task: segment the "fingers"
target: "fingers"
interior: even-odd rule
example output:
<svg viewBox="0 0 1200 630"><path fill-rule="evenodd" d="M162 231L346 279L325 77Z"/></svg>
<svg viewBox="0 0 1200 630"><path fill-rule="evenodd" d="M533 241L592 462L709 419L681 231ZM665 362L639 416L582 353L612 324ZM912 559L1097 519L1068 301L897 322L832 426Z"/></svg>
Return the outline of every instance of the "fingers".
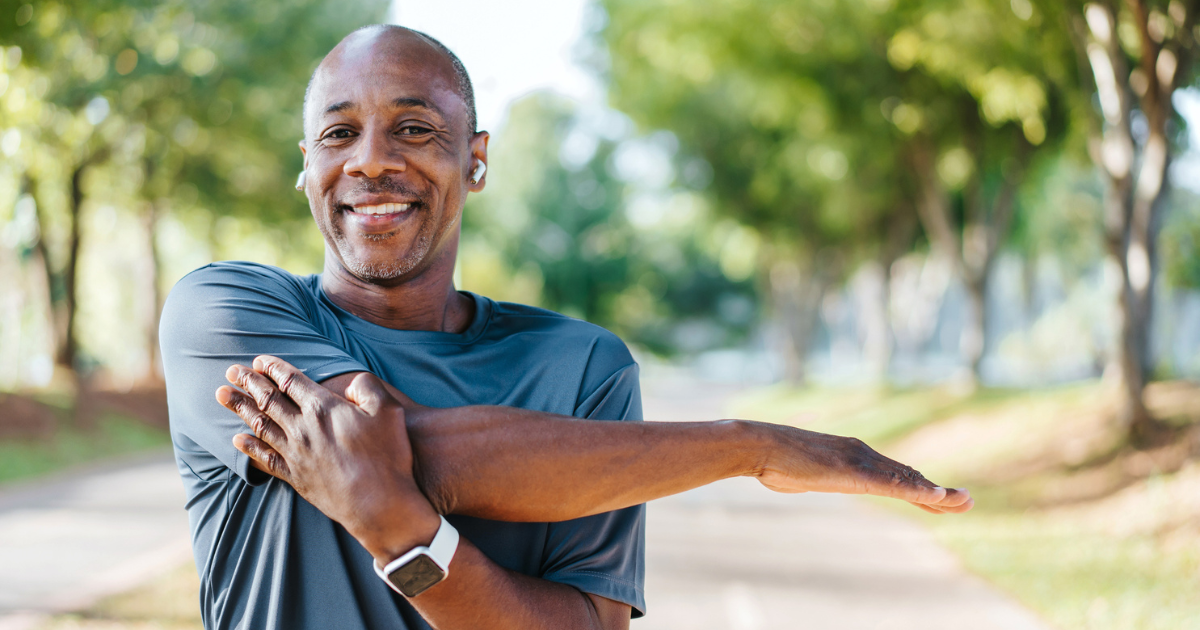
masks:
<svg viewBox="0 0 1200 630"><path fill-rule="evenodd" d="M240 387L252 398L258 409L271 418L277 420L283 420L299 414L299 408L285 393L280 390L273 381L257 371L241 365L233 365L226 371L226 377L229 382Z"/></svg>
<svg viewBox="0 0 1200 630"><path fill-rule="evenodd" d="M939 515L944 513L944 512L936 508L921 503L909 502L913 505L925 511L930 513Z"/></svg>
<svg viewBox="0 0 1200 630"><path fill-rule="evenodd" d="M256 371L269 377L276 387L301 408L310 410L322 404L330 394L326 389L310 379L297 368L282 359L266 355L255 357L253 366Z"/></svg>
<svg viewBox="0 0 1200 630"><path fill-rule="evenodd" d="M223 406L237 414L258 437L272 448L281 449L285 447L287 442L287 434L277 423L261 410L256 401L244 393L227 386L221 386L216 393L216 398Z"/></svg>
<svg viewBox="0 0 1200 630"><path fill-rule="evenodd" d="M883 456L868 447L862 446L871 452L870 463L866 467L872 471L875 483L873 488L868 489L869 493L905 500L935 513L962 513L972 508L973 501L966 489L945 488L937 485L927 479L917 470Z"/></svg>
<svg viewBox="0 0 1200 630"><path fill-rule="evenodd" d="M233 437L233 445L241 452L249 457L251 463L254 467L282 480L288 481L290 472L286 462L280 454L265 442L253 436L245 434L239 434Z"/></svg>
<svg viewBox="0 0 1200 630"><path fill-rule="evenodd" d="M965 488L947 489L947 497L940 503L935 505L935 507L945 513L963 513L969 511L974 505L974 500Z"/></svg>

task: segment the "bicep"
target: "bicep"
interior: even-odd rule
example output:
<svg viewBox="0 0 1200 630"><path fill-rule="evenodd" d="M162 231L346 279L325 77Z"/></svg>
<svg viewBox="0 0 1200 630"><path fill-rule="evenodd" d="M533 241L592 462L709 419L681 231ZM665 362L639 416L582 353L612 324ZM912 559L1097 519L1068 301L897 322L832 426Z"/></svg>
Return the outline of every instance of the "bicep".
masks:
<svg viewBox="0 0 1200 630"><path fill-rule="evenodd" d="M249 482L250 460L231 445L234 435L249 432L239 417L223 407L215 398L216 389L227 384L224 374L232 364L250 365L256 355L269 354L288 361L318 382L339 374L367 369L321 332L296 295L249 270L228 266L202 269L181 280L167 300L159 327L171 425L181 457L191 457L210 469L217 464L230 468Z"/></svg>

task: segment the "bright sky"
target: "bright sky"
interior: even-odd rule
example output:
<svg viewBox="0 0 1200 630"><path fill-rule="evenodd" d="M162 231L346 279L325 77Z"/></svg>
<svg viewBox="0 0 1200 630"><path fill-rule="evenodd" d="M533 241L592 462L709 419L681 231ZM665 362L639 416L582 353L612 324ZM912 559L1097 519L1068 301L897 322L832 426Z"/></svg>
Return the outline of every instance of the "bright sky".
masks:
<svg viewBox="0 0 1200 630"><path fill-rule="evenodd" d="M475 88L480 129L497 132L511 102L535 90L549 88L587 103L602 99L602 90L594 78L575 63L575 48L582 36L585 21L591 13L587 0L393 0L389 21L430 34L456 53L469 71Z"/></svg>

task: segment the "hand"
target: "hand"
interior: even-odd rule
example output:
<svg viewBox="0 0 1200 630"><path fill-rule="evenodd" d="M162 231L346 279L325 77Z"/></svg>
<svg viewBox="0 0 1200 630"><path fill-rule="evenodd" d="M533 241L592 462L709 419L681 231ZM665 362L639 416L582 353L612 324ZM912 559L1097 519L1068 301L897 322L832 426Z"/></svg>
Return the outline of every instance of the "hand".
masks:
<svg viewBox="0 0 1200 630"><path fill-rule="evenodd" d="M236 435L233 444L259 468L291 485L301 496L343 526L381 562L389 561L419 544L428 544L441 521L414 481L412 448L409 442L403 408L376 377L365 372L355 377L341 397L311 380L291 364L272 356L256 357L253 368L231 365L225 377L246 392L223 385L215 394L221 404L238 414L257 436Z"/></svg>
<svg viewBox="0 0 1200 630"><path fill-rule="evenodd" d="M811 491L851 494L868 494L905 500L926 511L937 514L966 512L975 504L966 489L947 489L930 482L919 471L883 456L858 439L825 434L779 425L755 423L769 431L775 448L770 450L775 454L756 475L763 485L777 492L794 493Z"/></svg>

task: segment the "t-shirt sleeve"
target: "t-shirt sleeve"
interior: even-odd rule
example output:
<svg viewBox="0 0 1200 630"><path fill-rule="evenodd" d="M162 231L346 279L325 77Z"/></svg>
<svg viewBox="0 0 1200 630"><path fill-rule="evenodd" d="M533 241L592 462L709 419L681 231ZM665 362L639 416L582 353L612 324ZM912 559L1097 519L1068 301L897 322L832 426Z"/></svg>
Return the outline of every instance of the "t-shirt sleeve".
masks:
<svg viewBox="0 0 1200 630"><path fill-rule="evenodd" d="M542 577L549 580L571 585L583 592L590 593L631 605L634 619L645 614L644 580L645 576L645 505L638 506L549 525ZM611 374L593 391L583 391L574 416L602 420L642 421L642 413L638 369L622 343L615 341L620 347L607 351L603 348L594 349L610 356L593 357L593 361L599 364L628 361L613 371L601 369Z"/></svg>
<svg viewBox="0 0 1200 630"><path fill-rule="evenodd" d="M179 461L200 478L209 478L228 467L252 485L268 479L250 467L249 459L232 445L233 435L250 432L242 420L215 400L215 390L226 384L225 371L235 363L250 365L257 355L269 354L288 361L318 382L346 372L368 370L322 332L314 298L297 277L277 269L250 263L216 263L191 272L174 287L165 303L160 324L160 338L172 435Z"/></svg>

